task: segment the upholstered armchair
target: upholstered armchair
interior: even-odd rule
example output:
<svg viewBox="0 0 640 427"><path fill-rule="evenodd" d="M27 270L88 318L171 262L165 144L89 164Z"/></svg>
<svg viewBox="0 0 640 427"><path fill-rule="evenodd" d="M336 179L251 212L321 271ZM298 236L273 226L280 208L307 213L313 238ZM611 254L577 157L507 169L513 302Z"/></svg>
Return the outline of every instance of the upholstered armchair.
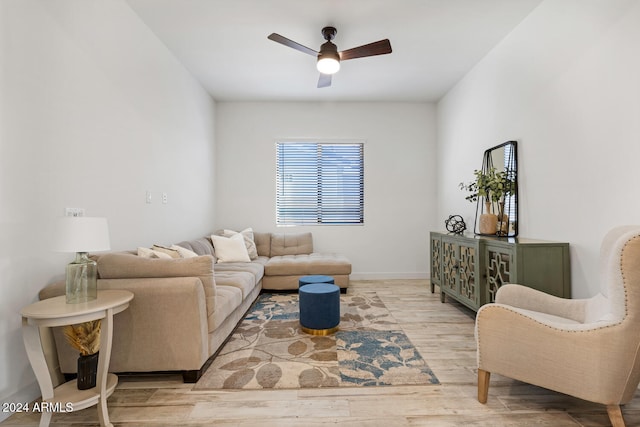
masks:
<svg viewBox="0 0 640 427"><path fill-rule="evenodd" d="M640 226L626 226L613 229L604 237L600 254L601 293L589 299L561 299L520 285L508 284L501 287L497 293L495 303L485 305L477 312L476 329L478 374L478 401L486 404L491 372L586 400L606 405L612 426L625 426L620 406L631 400L640 381Z"/></svg>

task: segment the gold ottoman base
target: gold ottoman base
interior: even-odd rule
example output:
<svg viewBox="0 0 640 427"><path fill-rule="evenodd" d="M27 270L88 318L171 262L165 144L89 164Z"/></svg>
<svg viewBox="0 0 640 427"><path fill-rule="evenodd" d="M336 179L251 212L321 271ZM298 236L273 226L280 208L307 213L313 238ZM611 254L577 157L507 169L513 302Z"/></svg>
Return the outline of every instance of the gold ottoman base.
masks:
<svg viewBox="0 0 640 427"><path fill-rule="evenodd" d="M332 334L338 331L340 326L336 326L332 328L326 329L313 329L307 328L301 325L301 330L306 333L311 335L320 336L324 336Z"/></svg>

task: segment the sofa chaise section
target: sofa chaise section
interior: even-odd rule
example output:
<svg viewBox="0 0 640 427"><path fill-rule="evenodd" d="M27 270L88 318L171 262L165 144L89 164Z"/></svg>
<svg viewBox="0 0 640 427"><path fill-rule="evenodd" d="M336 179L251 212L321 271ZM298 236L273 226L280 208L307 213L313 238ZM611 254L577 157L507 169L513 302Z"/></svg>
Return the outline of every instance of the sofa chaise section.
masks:
<svg viewBox="0 0 640 427"><path fill-rule="evenodd" d="M334 277L335 283L344 291L348 288L352 265L346 256L335 253L318 253L314 252L312 232L294 234L272 233L267 253L267 246L263 244L262 249L258 246L258 254L268 257L268 261L265 265L265 275L263 281L263 289L270 290L297 290L299 277L307 275L326 275Z"/></svg>

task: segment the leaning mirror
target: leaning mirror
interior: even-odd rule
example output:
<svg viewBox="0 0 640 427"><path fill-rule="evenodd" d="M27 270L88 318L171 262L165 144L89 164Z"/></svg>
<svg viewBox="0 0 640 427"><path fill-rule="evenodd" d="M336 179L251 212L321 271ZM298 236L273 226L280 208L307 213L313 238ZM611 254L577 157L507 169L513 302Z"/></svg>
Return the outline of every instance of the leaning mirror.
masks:
<svg viewBox="0 0 640 427"><path fill-rule="evenodd" d="M476 183L478 187L478 193L476 211L476 219L474 229L475 234L510 237L516 236L518 232L518 192L517 169L517 141L509 141L484 151L482 170L476 172Z"/></svg>

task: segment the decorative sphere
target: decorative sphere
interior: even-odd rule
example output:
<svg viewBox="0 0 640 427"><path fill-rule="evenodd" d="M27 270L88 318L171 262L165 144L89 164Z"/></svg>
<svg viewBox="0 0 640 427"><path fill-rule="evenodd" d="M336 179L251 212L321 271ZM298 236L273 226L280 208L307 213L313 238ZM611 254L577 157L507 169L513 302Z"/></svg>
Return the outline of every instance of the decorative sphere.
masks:
<svg viewBox="0 0 640 427"><path fill-rule="evenodd" d="M445 222L446 227L447 231L457 234L462 234L466 229L466 225L463 219L460 215L451 215Z"/></svg>

